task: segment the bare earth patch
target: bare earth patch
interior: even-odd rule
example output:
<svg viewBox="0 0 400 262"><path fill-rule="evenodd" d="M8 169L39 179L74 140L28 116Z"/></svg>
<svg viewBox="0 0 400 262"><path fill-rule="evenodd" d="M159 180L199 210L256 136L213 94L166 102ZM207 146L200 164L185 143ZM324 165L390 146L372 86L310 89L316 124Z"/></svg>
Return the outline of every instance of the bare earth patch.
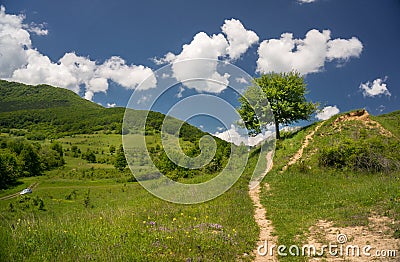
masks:
<svg viewBox="0 0 400 262"><path fill-rule="evenodd" d="M393 230L387 225L396 222L387 217L374 215L369 218L369 226L339 227L334 227L332 222L323 220L319 220L316 224L309 229L310 232L308 236L306 245L315 245L317 253L321 253L321 249L322 245L338 245L337 252L337 256L330 255L327 247L323 257L313 257L308 261L395 261L400 261L400 239L393 239ZM363 250L368 245L372 248L366 249L364 255ZM344 247L340 253L340 246ZM342 240L342 245L338 240ZM354 249L350 247L355 247Z"/></svg>
<svg viewBox="0 0 400 262"><path fill-rule="evenodd" d="M361 109L361 110L354 111L341 116L336 119L333 123L335 127L339 126L340 123L343 122L354 120L360 121L365 124L366 127L371 128L378 128L381 134L390 137L394 135L390 132L390 131L386 129L377 122L373 120L370 119L370 115L369 114L365 109Z"/></svg>

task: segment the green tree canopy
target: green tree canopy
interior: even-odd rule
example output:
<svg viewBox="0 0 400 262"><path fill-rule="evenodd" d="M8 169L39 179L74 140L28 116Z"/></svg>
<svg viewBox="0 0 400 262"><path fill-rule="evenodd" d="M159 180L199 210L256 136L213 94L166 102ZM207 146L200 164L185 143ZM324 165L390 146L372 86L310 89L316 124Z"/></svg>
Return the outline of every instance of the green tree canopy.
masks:
<svg viewBox="0 0 400 262"><path fill-rule="evenodd" d="M243 96L239 98L241 105L238 111L242 118L246 127L251 135L255 135L261 132L262 127L271 123L275 123L276 139L280 139L279 126L281 124L287 125L302 120L309 120L311 114L317 110L318 104L306 101L305 94L307 93L306 86L304 79L298 72L293 71L288 73L275 73L265 74L258 78L255 78L253 85L248 88ZM268 110L272 110L274 115L274 119L267 114Z"/></svg>

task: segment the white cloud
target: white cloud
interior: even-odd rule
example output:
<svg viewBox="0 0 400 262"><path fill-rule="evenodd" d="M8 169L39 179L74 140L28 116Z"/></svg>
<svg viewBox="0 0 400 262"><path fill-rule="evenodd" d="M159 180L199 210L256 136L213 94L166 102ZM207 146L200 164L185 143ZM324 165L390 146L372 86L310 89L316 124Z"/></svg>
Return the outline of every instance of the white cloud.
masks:
<svg viewBox="0 0 400 262"><path fill-rule="evenodd" d="M225 20L221 28L223 33L209 35L204 32L200 32L195 35L190 43L182 45L182 50L179 54L167 53L164 57L159 59L155 58L153 60L156 64L173 63L172 67L173 75L180 82L184 80L196 78L205 80L210 79L216 80L218 83L211 81L190 81L183 83L186 87L195 89L200 92L211 92L218 93L225 89L228 84L229 74L220 75L217 71L217 59L223 59L234 60L239 58L252 45L258 41L258 36L252 31L246 30L240 21L235 19ZM179 63L175 63L192 59L212 59L210 60L201 60Z"/></svg>
<svg viewBox="0 0 400 262"><path fill-rule="evenodd" d="M84 97L91 101L95 93L108 91L108 80L111 80L128 89L133 89L142 83L141 88L144 89L155 87L156 83L156 79L153 72L150 68L139 65L128 65L122 58L114 56L105 61L103 64L99 64L86 57L78 56L74 53L65 53L63 57L58 61L54 62L34 48L33 49L30 37L30 33L41 35L47 35L48 31L44 28L44 24L38 24L32 23L29 25L23 23L25 18L23 15L14 15L6 14L4 6L0 6L0 78L8 80L17 81L29 84L47 84L70 89L78 93L83 86L84 90Z"/></svg>
<svg viewBox="0 0 400 262"><path fill-rule="evenodd" d="M237 59L244 53L246 52L249 47L258 42L259 38L256 33L250 30L246 30L240 21L235 19L226 20L223 26L221 27L222 31L227 37L229 44L226 51L229 56L232 60Z"/></svg>
<svg viewBox="0 0 400 262"><path fill-rule="evenodd" d="M37 35L43 36L44 35L48 35L48 31L49 30L45 29L45 24L37 24L33 22L28 26L29 25L23 25L24 28L28 30L28 31L33 33Z"/></svg>
<svg viewBox="0 0 400 262"><path fill-rule="evenodd" d="M334 106L327 106L322 109L315 117L320 120L326 120L333 116L334 115L338 114L340 111L336 105Z"/></svg>
<svg viewBox="0 0 400 262"><path fill-rule="evenodd" d="M22 23L25 18L21 15L9 15L5 13L5 7L0 5L0 78L6 77L11 75L14 70L26 64L27 56L24 49L31 47L31 42L29 33L24 29L22 27Z"/></svg>
<svg viewBox="0 0 400 262"><path fill-rule="evenodd" d="M362 51L363 47L362 43L357 39L358 38L353 37L352 38L348 40L344 39L338 39L330 40L327 45L328 47L327 58L330 62L331 61L335 59L343 60L347 60L351 58L352 57L359 57Z"/></svg>
<svg viewBox="0 0 400 262"><path fill-rule="evenodd" d="M134 65L127 65L125 61L121 57L113 56L98 67L98 74L103 77L108 78L117 83L129 89L133 89L137 87L140 83L150 77L155 85L155 77L153 71L149 68L145 67L141 65L138 66ZM148 86L149 89L154 86Z"/></svg>
<svg viewBox="0 0 400 262"><path fill-rule="evenodd" d="M387 80L386 76L384 79L379 78L375 79L371 84L371 82L361 83L359 87L363 92L363 96L366 97L371 97L380 96L382 95L391 96L391 94L387 88L387 84L385 83L383 83Z"/></svg>
<svg viewBox="0 0 400 262"><path fill-rule="evenodd" d="M235 79L236 82L244 84L249 84L247 80L243 77L239 77Z"/></svg>
<svg viewBox="0 0 400 262"><path fill-rule="evenodd" d="M107 108L112 108L116 106L116 104L114 103L107 103Z"/></svg>
<svg viewBox="0 0 400 262"><path fill-rule="evenodd" d="M285 33L281 35L280 39L274 39L264 40L260 45L258 49L257 71L262 73L275 72L287 72L292 70L296 70L303 74L314 73L323 70L325 62L337 59L346 61L352 57L359 57L363 48L362 44L358 39L354 37L349 40L343 39L335 39L331 40L330 30L324 30L321 32L315 29L308 31L304 39L294 39L292 33Z"/></svg>
<svg viewBox="0 0 400 262"><path fill-rule="evenodd" d="M258 144L262 141L273 135L273 132L269 131L264 132L257 135L253 137L252 136L248 136L244 133L242 133L246 130L241 130L237 128L233 125L231 125L230 129L226 130L223 132L217 132L213 135L228 142L233 143L236 145L240 145L242 143L249 146L254 146Z"/></svg>

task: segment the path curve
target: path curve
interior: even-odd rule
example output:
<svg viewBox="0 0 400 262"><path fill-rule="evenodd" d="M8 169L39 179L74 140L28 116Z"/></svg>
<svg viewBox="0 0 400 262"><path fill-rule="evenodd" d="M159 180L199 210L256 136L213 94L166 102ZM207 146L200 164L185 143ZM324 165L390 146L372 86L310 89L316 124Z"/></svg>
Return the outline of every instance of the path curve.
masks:
<svg viewBox="0 0 400 262"><path fill-rule="evenodd" d="M297 151L286 165L282 168L281 172L285 171L290 166L294 164L302 157L304 149L308 146L310 141L312 140L315 133L321 127L324 122L321 122L305 137L305 139L302 144L301 148Z"/></svg>

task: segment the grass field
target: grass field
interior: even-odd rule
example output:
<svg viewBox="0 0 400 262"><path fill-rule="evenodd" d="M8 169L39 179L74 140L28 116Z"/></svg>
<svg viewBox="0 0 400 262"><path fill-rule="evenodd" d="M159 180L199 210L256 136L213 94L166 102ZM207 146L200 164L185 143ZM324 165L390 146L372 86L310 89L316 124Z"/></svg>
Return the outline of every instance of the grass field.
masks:
<svg viewBox="0 0 400 262"><path fill-rule="evenodd" d="M248 195L248 183L256 159L251 159L245 173L229 191L214 200L202 204L192 205L182 205L166 202L153 196L135 182L127 182L127 178L130 174L127 168L124 172L117 171L111 164L89 163L83 159L65 155L66 166L47 172L45 176L21 179L21 184L14 188L0 192L0 197L17 192L35 182L39 183L32 194L0 201L1 224L0 233L0 261L84 261L88 260L107 261L210 261L251 260L251 254L258 236L258 228L252 216L253 212L252 202ZM93 134L95 135L78 135L60 139L64 150L76 144L83 152L88 149L96 152L96 157L112 158L108 150L110 145L117 146L120 142L117 135ZM207 180L208 176L193 178L192 183ZM137 168L146 168L137 163Z"/></svg>

